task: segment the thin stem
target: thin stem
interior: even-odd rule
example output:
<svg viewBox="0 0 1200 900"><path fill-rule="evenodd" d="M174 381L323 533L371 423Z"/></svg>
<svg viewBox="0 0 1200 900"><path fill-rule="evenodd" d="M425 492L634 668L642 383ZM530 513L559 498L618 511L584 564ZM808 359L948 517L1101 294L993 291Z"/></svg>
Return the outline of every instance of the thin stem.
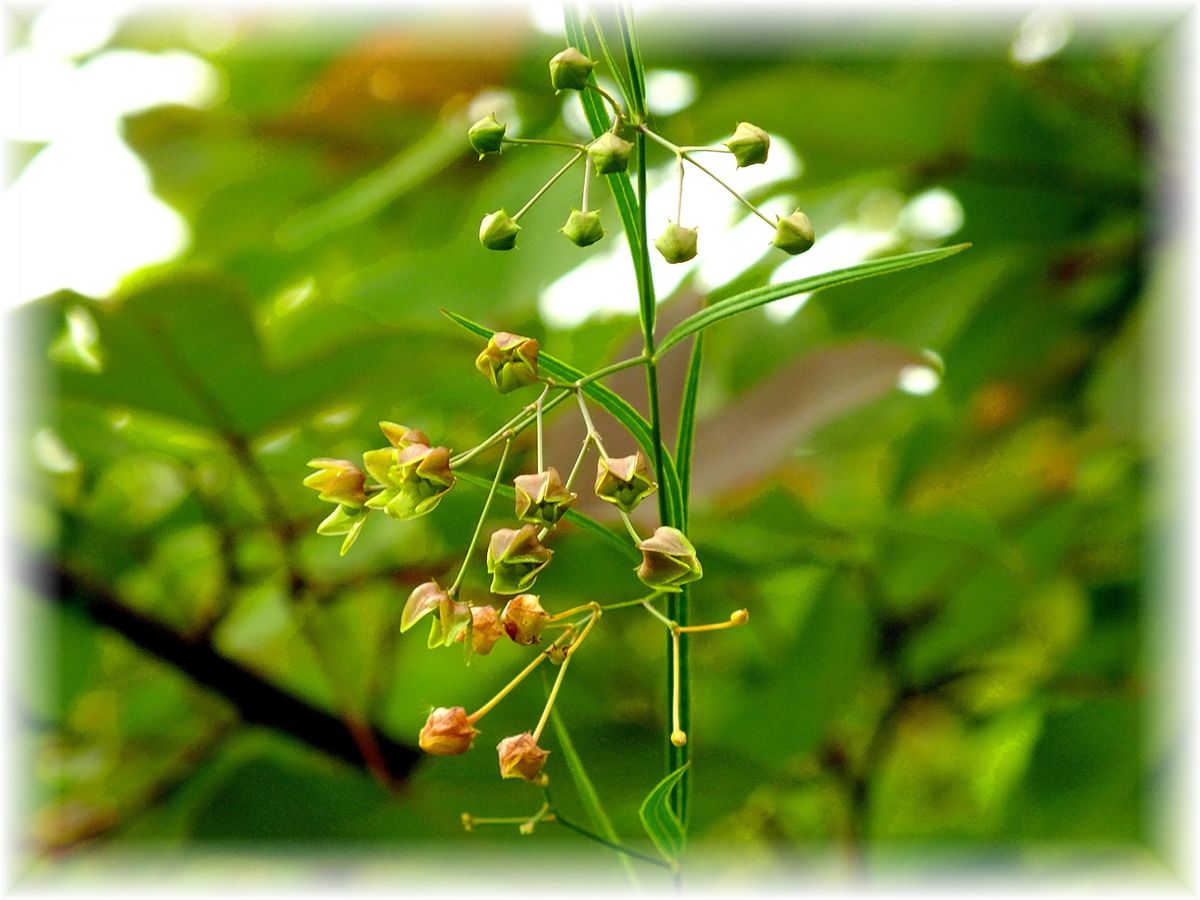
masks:
<svg viewBox="0 0 1200 900"><path fill-rule="evenodd" d="M652 599L644 599L639 602L653 616L665 625L673 633L678 626L673 620L664 615L652 605ZM657 597L657 594L652 596Z"/></svg>
<svg viewBox="0 0 1200 900"><path fill-rule="evenodd" d="M503 138L503 143L507 144L552 146L572 149L578 151L585 151L585 146L579 143L542 139L512 138L507 136Z"/></svg>
<svg viewBox="0 0 1200 900"><path fill-rule="evenodd" d="M452 469L464 464L501 441L516 436L534 420L532 414L536 407L536 403L531 403L525 407L495 432L478 445L451 458L450 463ZM551 385L550 387L563 389L563 392L543 403L543 413L547 412L571 395L571 389L558 385Z"/></svg>
<svg viewBox="0 0 1200 900"><path fill-rule="evenodd" d="M672 694L672 732L670 737L671 743L677 747L683 747L687 741L687 736L681 724L680 704L681 690L680 663L680 630L677 626L671 630L672 650L673 689Z"/></svg>
<svg viewBox="0 0 1200 900"><path fill-rule="evenodd" d="M661 595L661 592L655 592L645 597L630 600L601 605L600 608L605 611L631 607L651 603Z"/></svg>
<svg viewBox="0 0 1200 900"><path fill-rule="evenodd" d="M587 431L588 436L595 444L602 458L607 459L610 457L604 447L598 431L597 431L588 411L582 390L576 394L581 412Z"/></svg>
<svg viewBox="0 0 1200 900"><path fill-rule="evenodd" d="M717 631L740 626L749 621L749 615L747 610L741 609L732 614L727 621L700 625L676 626L674 630L681 634L690 633L696 633Z"/></svg>
<svg viewBox="0 0 1200 900"><path fill-rule="evenodd" d="M636 544L640 544L642 539L633 524L628 514L623 510L617 509L629 533Z"/></svg>
<svg viewBox="0 0 1200 900"><path fill-rule="evenodd" d="M570 661L570 655L566 655L561 664L542 714L532 734L532 739L536 745L548 721Z"/></svg>
<svg viewBox="0 0 1200 900"><path fill-rule="evenodd" d="M646 364L650 361L645 354L625 359L595 371L574 383L575 388L579 388L619 371L638 365Z"/></svg>
<svg viewBox="0 0 1200 900"><path fill-rule="evenodd" d="M725 189L752 212L772 228L776 228L777 222L772 220L757 207L705 166L690 156L687 152L682 152L681 157L706 174Z"/></svg>
<svg viewBox="0 0 1200 900"><path fill-rule="evenodd" d="M509 438L506 442L489 491L458 573L453 583L446 592L452 598L457 597L464 575L481 533L483 525L488 513L496 492L513 439Z"/></svg>
<svg viewBox="0 0 1200 900"><path fill-rule="evenodd" d="M511 217L513 222L517 221L567 172L571 169L578 160L584 155L584 151L580 150L541 187L520 210Z"/></svg>
<svg viewBox="0 0 1200 900"><path fill-rule="evenodd" d="M699 146L688 145L679 147L679 150L683 153L706 152L710 152L728 154L732 154L732 151L725 147Z"/></svg>
<svg viewBox="0 0 1200 900"><path fill-rule="evenodd" d="M616 130L624 116L622 108L619 102L608 92L597 84L590 82L584 86L599 93L611 106L613 110L614 118L612 129Z"/></svg>
<svg viewBox="0 0 1200 900"><path fill-rule="evenodd" d="M490 700L476 711L468 716L468 722L474 724L490 711L543 662L548 658L549 651L561 643L565 638L569 637L571 632L567 632L550 645L547 649L539 652L533 660Z"/></svg>
<svg viewBox="0 0 1200 900"><path fill-rule="evenodd" d="M589 206L590 177L592 168L591 157L585 158L582 196L581 203L581 212L585 213L588 212Z"/></svg>
<svg viewBox="0 0 1200 900"><path fill-rule="evenodd" d="M539 474L545 471L544 458L544 439L543 416L543 400L547 391L550 389L548 385L536 401L536 438L537 460L537 470Z"/></svg>
<svg viewBox="0 0 1200 900"><path fill-rule="evenodd" d="M664 860L647 855L605 838L593 832L562 817L559 813L555 811L555 822L591 840L632 858L663 868L671 869L671 865Z"/></svg>
<svg viewBox="0 0 1200 900"><path fill-rule="evenodd" d="M593 439L589 432L585 437L579 453L564 485L565 490L569 491L580 470Z"/></svg>
<svg viewBox="0 0 1200 900"><path fill-rule="evenodd" d="M682 209L684 189L684 172L683 159L682 155L678 155L676 159L676 164L678 184L677 201L677 207L675 221L678 226L682 221Z"/></svg>

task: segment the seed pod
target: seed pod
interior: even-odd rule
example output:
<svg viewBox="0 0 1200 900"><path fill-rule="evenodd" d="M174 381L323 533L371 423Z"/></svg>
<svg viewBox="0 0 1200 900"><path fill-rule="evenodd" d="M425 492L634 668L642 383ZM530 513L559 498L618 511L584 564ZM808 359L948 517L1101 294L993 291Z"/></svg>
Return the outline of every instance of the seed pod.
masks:
<svg viewBox="0 0 1200 900"><path fill-rule="evenodd" d="M340 551L340 555L344 556L356 540L361 532L367 517L367 509L361 506L349 506L340 503L331 514L323 520L317 528L317 533L324 536L338 536L345 535Z"/></svg>
<svg viewBox="0 0 1200 900"><path fill-rule="evenodd" d="M596 61L586 56L574 47L569 47L550 58L549 67L551 82L556 91L569 90L583 90L589 76L597 65Z"/></svg>
<svg viewBox="0 0 1200 900"><path fill-rule="evenodd" d="M698 229L683 227L671 222L655 242L655 247L668 263L675 264L686 262L694 258L697 252Z"/></svg>
<svg viewBox="0 0 1200 900"><path fill-rule="evenodd" d="M770 137L764 130L750 123L742 122L737 125L733 136L723 144L732 152L737 162L737 168L763 163L767 160L770 144Z"/></svg>
<svg viewBox="0 0 1200 900"><path fill-rule="evenodd" d="M542 473L517 476L514 480L516 496L516 516L522 522L545 527L553 527L565 514L567 510L577 498L576 494L566 489L555 467L549 467Z"/></svg>
<svg viewBox="0 0 1200 900"><path fill-rule="evenodd" d="M639 450L631 456L620 458L600 458L598 465L595 493L599 498L615 505L627 513L632 512L641 501L654 492L657 486L651 478L646 459Z"/></svg>
<svg viewBox="0 0 1200 900"><path fill-rule="evenodd" d="M815 241L815 233L808 215L797 209L792 215L778 219L773 245L792 255L799 255L812 247Z"/></svg>
<svg viewBox="0 0 1200 900"><path fill-rule="evenodd" d="M487 605L472 608L473 623L471 631L473 652L484 657L489 654L498 640L505 634L504 630L501 626L498 615L494 607Z"/></svg>
<svg viewBox="0 0 1200 900"><path fill-rule="evenodd" d="M306 476L302 484L317 491L321 500L351 507L361 507L367 499L364 489L366 474L353 463L346 460L323 458L309 460L307 466L318 470Z"/></svg>
<svg viewBox="0 0 1200 900"><path fill-rule="evenodd" d="M419 734L419 746L427 753L440 756L459 755L470 749L474 738L480 732L472 726L463 707L437 708L432 711Z"/></svg>
<svg viewBox="0 0 1200 900"><path fill-rule="evenodd" d="M652 536L640 542L637 547L643 553L643 561L636 571L637 575L645 584L659 591L678 592L683 585L702 578L703 572L694 547L683 533L669 526L660 526Z"/></svg>
<svg viewBox="0 0 1200 900"><path fill-rule="evenodd" d="M398 449L402 449L413 444L423 444L428 446L430 443L428 438L422 431L387 421L379 422L381 431L393 446Z"/></svg>
<svg viewBox="0 0 1200 900"><path fill-rule="evenodd" d="M504 210L500 209L487 215L482 219L479 234L479 238L484 247L493 250L510 250L515 247L518 233L522 229Z"/></svg>
<svg viewBox="0 0 1200 900"><path fill-rule="evenodd" d="M566 223L560 231L577 246L585 247L595 243L604 237L607 233L600 220L600 211L592 211L584 212L577 210L572 210Z"/></svg>
<svg viewBox="0 0 1200 900"><path fill-rule="evenodd" d="M530 732L504 738L497 747L498 751L500 770L503 778L520 778L531 782L538 781L549 752L539 747Z"/></svg>
<svg viewBox="0 0 1200 900"><path fill-rule="evenodd" d="M392 447L369 451L363 457L366 470L384 488L365 502L367 508L382 509L388 515L397 519L410 519L432 512L455 483L449 464L449 449L442 447L432 448L422 444L413 444L400 450Z"/></svg>
<svg viewBox="0 0 1200 900"><path fill-rule="evenodd" d="M632 143L621 138L612 131L608 131L588 145L587 150L588 154L596 173L604 175L625 172L628 167L628 162L634 147Z"/></svg>
<svg viewBox="0 0 1200 900"><path fill-rule="evenodd" d="M538 342L534 339L505 332L495 332L484 349L475 360L476 367L500 393L507 393L538 381Z"/></svg>
<svg viewBox="0 0 1200 900"><path fill-rule="evenodd" d="M507 126L497 121L494 114L490 114L472 125L468 131L468 137L471 147L480 154L480 159L490 153L500 153L505 132Z"/></svg>
<svg viewBox="0 0 1200 900"><path fill-rule="evenodd" d="M542 632L549 619L548 615L541 605L537 595L521 594L509 600L501 614L500 624L505 634L517 644L530 645L538 643Z"/></svg>
<svg viewBox="0 0 1200 900"><path fill-rule="evenodd" d="M487 570L493 577L491 592L498 594L520 594L532 586L537 576L550 562L553 552L542 544L537 537L538 528L527 524L518 529L500 529L494 532L489 543L486 560Z"/></svg>

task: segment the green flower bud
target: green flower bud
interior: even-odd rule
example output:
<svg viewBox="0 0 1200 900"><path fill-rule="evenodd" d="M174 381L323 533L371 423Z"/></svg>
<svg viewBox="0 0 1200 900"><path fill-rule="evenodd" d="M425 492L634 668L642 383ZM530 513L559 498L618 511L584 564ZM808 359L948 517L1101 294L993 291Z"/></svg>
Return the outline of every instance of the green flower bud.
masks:
<svg viewBox="0 0 1200 900"><path fill-rule="evenodd" d="M506 393L537 382L538 376L538 342L534 339L505 332L495 332L475 361L476 368L483 373L500 393Z"/></svg>
<svg viewBox="0 0 1200 900"><path fill-rule="evenodd" d="M419 745L423 751L432 755L461 755L471 748L474 737L480 733L471 723L463 706L451 708L437 708L431 711L426 723L419 732Z"/></svg>
<svg viewBox="0 0 1200 900"><path fill-rule="evenodd" d="M655 242L655 246L667 262L673 264L683 263L694 258L697 252L698 229L686 228L671 222L667 228Z"/></svg>
<svg viewBox="0 0 1200 900"><path fill-rule="evenodd" d="M585 247L595 243L605 236L606 232L601 223L599 211L592 211L584 212L577 210L572 210L564 227L560 231L577 246Z"/></svg>
<svg viewBox="0 0 1200 900"><path fill-rule="evenodd" d="M487 153L500 153L505 132L507 126L497 121L494 114L490 114L472 125L468 131L468 137L471 147L480 154L481 160Z"/></svg>
<svg viewBox="0 0 1200 900"><path fill-rule="evenodd" d="M351 506L343 504L339 504L332 513L321 522L317 529L317 533L324 536L345 536L340 551L340 555L344 556L356 540L361 532L366 520L368 511L363 506Z"/></svg>
<svg viewBox="0 0 1200 900"><path fill-rule="evenodd" d="M498 529L491 537L486 558L487 571L493 575L491 591L497 594L520 594L532 586L537 576L550 562L553 552L541 544L537 536L538 530L535 526L526 524L519 529Z"/></svg>
<svg viewBox="0 0 1200 900"><path fill-rule="evenodd" d="M620 458L600 458L598 465L595 493L598 497L617 506L627 513L632 512L644 499L655 491L657 486L651 479L646 459L640 451L631 456Z"/></svg>
<svg viewBox="0 0 1200 900"><path fill-rule="evenodd" d="M746 122L742 122L737 125L733 136L723 144L732 152L737 162L737 168L763 163L767 160L770 144L770 137L764 130L752 124Z"/></svg>
<svg viewBox="0 0 1200 900"><path fill-rule="evenodd" d="M772 242L777 247L792 255L799 255L812 247L815 241L815 234L812 224L807 215L800 210L796 210L792 215L779 218L777 222L776 234Z"/></svg>
<svg viewBox="0 0 1200 900"><path fill-rule="evenodd" d="M378 423L384 435L395 448L402 449L414 444L430 445L429 438L421 431L386 421Z"/></svg>
<svg viewBox="0 0 1200 900"><path fill-rule="evenodd" d="M303 481L303 485L318 491L321 500L351 507L360 507L366 502L365 485L365 473L350 461L325 458L318 458L308 461L307 466L318 470L309 474Z"/></svg>
<svg viewBox="0 0 1200 900"><path fill-rule="evenodd" d="M482 220L479 233L479 238L484 247L494 250L510 250L515 247L517 236L522 228L502 209L486 215Z"/></svg>
<svg viewBox="0 0 1200 900"><path fill-rule="evenodd" d="M698 580L702 577L703 571L693 546L683 533L672 527L660 526L652 536L640 542L637 547L643 553L643 561L636 571L637 575L645 584L659 591L678 592L682 585Z"/></svg>
<svg viewBox="0 0 1200 900"><path fill-rule="evenodd" d="M612 131L608 131L588 145L587 150L588 154L596 173L604 175L623 172L627 170L629 158L634 148L632 143L621 138Z"/></svg>
<svg viewBox="0 0 1200 900"><path fill-rule="evenodd" d="M541 605L538 596L530 594L520 594L509 601L501 614L500 625L506 635L517 644L530 645L538 643L542 632L549 618L546 612Z"/></svg>
<svg viewBox="0 0 1200 900"><path fill-rule="evenodd" d="M539 779L549 752L538 746L531 733L528 732L505 738L498 746L499 766L503 778L520 778L533 783Z"/></svg>
<svg viewBox="0 0 1200 900"><path fill-rule="evenodd" d="M413 444L401 449L391 447L369 451L363 457L366 470L383 488L366 502L367 508L380 509L395 519L410 519L432 512L455 483L449 464L449 449L442 447L432 448L422 444Z"/></svg>
<svg viewBox="0 0 1200 900"><path fill-rule="evenodd" d="M517 476L514 480L516 495L516 516L522 522L544 527L553 527L563 516L571 505L577 498L576 494L566 489L555 467L548 467L543 473Z"/></svg>
<svg viewBox="0 0 1200 900"><path fill-rule="evenodd" d="M551 58L549 65L551 83L556 91L569 90L584 90L589 76L597 65L596 61L586 56L574 47L569 47Z"/></svg>

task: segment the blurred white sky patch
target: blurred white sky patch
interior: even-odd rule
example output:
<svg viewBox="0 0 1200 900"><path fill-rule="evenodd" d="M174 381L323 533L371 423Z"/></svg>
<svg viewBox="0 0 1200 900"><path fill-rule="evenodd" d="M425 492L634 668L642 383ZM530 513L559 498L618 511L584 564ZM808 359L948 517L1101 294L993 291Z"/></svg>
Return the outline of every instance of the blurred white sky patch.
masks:
<svg viewBox="0 0 1200 900"><path fill-rule="evenodd" d="M725 284L769 251L774 229L745 209L728 191L691 165L686 165L682 225L699 228L698 255L692 262L669 265L654 248L649 252L658 299L669 297L689 274L696 271L700 288L705 290ZM607 191L596 191L610 237L586 261L547 287L540 296L540 310L548 326L565 329L575 327L598 314L634 314L638 307L636 283L625 238L621 233L618 214ZM781 139L773 139L768 162L738 170L732 157L726 154L697 154L701 162L742 195L768 184L798 176L804 166L793 148ZM678 193L674 159L669 159L648 170L647 222L652 242L675 217ZM776 198L761 208L769 217L794 211L786 198ZM652 147L651 159L661 159L662 151Z"/></svg>
<svg viewBox="0 0 1200 900"><path fill-rule="evenodd" d="M697 96L698 88L696 80L690 73L673 70L658 70L652 69L646 72L646 99L649 112L656 115L671 115L679 112L691 105Z"/></svg>
<svg viewBox="0 0 1200 900"><path fill-rule="evenodd" d="M30 46L11 52L0 61L0 139L44 145L0 195L0 243L7 259L0 269L0 295L9 307L64 287L100 297L111 292L125 275L143 266L171 259L185 249L190 238L185 220L152 194L148 170L119 137L121 116L165 103L203 106L218 100L223 86L218 72L200 58L180 50L155 53L125 50L102 51L80 65L72 58L95 50L110 38L127 4L93 2L52 4L39 12L31 27Z"/></svg>
<svg viewBox="0 0 1200 900"><path fill-rule="evenodd" d="M1032 65L1047 59L1060 52L1068 43L1073 33L1072 19L1063 10L1050 8L1040 8L1035 10L1024 19L1019 27L1010 49L1010 57L1014 63L1024 66Z"/></svg>

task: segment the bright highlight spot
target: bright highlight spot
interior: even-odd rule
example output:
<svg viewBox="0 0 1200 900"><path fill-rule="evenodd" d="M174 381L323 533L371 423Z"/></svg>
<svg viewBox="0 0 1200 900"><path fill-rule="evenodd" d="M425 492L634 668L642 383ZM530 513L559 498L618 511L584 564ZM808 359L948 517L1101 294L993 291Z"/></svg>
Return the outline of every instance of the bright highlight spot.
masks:
<svg viewBox="0 0 1200 900"><path fill-rule="evenodd" d="M964 221L964 213L960 202L954 194L943 188L935 187L913 197L900 213L899 224L901 231L916 241L936 241L946 238L960 230Z"/></svg>
<svg viewBox="0 0 1200 900"><path fill-rule="evenodd" d="M921 396L929 395L939 387L941 382L941 375L932 368L922 365L910 365L902 368L897 377L897 389L912 395Z"/></svg>
<svg viewBox="0 0 1200 900"><path fill-rule="evenodd" d="M1061 51L1071 38L1073 30L1071 19L1061 10L1044 8L1033 11L1021 24L1010 48L1010 56L1015 64L1027 66L1048 59Z"/></svg>
<svg viewBox="0 0 1200 900"><path fill-rule="evenodd" d="M646 100L650 112L657 115L670 115L681 111L691 105L697 94L697 86L695 78L686 72L671 70L651 70L646 73Z"/></svg>

